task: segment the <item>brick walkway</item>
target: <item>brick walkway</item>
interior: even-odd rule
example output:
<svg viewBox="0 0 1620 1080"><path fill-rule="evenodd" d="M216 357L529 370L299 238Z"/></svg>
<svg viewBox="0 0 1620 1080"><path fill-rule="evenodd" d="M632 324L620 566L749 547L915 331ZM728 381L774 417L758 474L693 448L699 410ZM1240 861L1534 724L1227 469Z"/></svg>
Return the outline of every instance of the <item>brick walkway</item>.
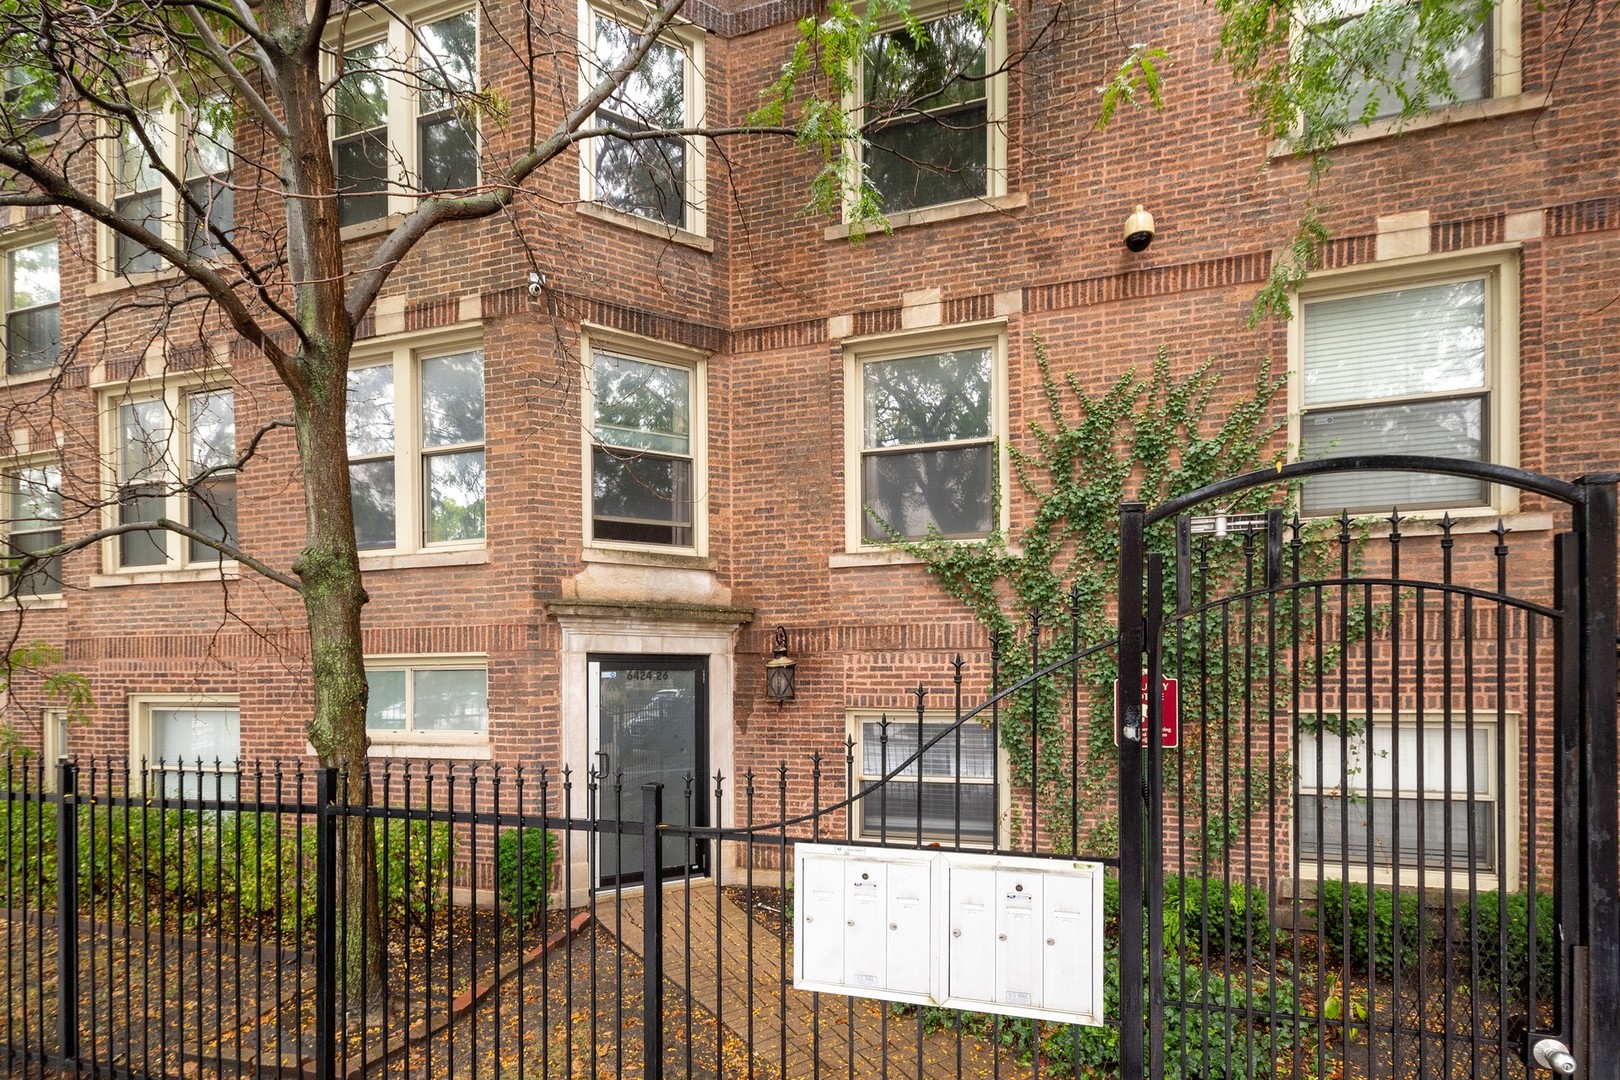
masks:
<svg viewBox="0 0 1620 1080"><path fill-rule="evenodd" d="M918 1025L913 1016L893 1016L882 1002L831 995L814 995L792 989L792 951L783 952L780 941L707 882L695 882L690 892L679 886L666 889L664 913L664 971L667 978L720 1018L729 1037L751 1045L762 1076L809 1077L1028 1077L1031 1071L982 1042L946 1031L926 1034L919 1041ZM621 935L625 946L640 956L643 930L641 895L601 898L595 910L602 926ZM687 927L690 931L691 971L687 967ZM671 1000L667 1006L672 1016L680 1004ZM750 981L750 930L752 934L752 976Z"/></svg>

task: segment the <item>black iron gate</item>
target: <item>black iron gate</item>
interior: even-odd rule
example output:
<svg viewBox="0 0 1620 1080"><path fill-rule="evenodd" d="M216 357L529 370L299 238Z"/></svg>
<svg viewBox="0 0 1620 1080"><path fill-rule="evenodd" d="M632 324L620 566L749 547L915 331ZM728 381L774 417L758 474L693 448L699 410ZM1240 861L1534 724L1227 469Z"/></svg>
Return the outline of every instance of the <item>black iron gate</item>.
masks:
<svg viewBox="0 0 1620 1080"><path fill-rule="evenodd" d="M1620 1068L1615 846L1615 476L1565 482L1496 466L1406 457L1368 457L1304 463L1233 478L1156 508L1122 507L1120 619L1121 1010L1122 1073L1151 1076L1522 1076L1544 1069L1612 1077ZM1551 506L1551 527L1516 538L1498 517L1416 522L1395 509L1380 518L1284 519L1278 492L1333 473L1388 474L1399 470L1468 478Z"/></svg>

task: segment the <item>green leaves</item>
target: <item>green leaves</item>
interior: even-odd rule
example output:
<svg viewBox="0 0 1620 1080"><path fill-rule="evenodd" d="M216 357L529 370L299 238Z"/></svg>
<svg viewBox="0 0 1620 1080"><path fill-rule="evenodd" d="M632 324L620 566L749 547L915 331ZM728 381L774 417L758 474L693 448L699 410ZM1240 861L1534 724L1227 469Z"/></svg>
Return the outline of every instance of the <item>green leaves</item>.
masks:
<svg viewBox="0 0 1620 1080"><path fill-rule="evenodd" d="M1100 96L1100 109L1095 125L1099 131L1110 123L1121 104L1142 105L1141 95L1145 95L1148 103L1157 111L1163 108L1163 80L1161 69L1169 66L1169 56L1165 49L1134 43L1127 58L1119 67L1109 82L1097 88Z"/></svg>

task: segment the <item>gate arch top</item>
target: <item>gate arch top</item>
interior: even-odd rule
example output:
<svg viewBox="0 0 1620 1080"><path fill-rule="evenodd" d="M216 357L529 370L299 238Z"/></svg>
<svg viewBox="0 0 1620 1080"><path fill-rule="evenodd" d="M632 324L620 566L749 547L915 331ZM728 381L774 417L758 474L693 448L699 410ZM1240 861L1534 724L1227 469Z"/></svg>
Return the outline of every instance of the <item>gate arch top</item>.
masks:
<svg viewBox="0 0 1620 1080"><path fill-rule="evenodd" d="M1223 479L1173 499L1146 512L1144 524L1151 525L1176 516L1206 501L1266 484L1334 472L1369 471L1427 472L1478 479L1548 496L1572 506L1584 504L1584 491L1577 485L1538 473L1492 463L1420 455L1355 455L1351 456L1288 463L1274 468L1256 470Z"/></svg>

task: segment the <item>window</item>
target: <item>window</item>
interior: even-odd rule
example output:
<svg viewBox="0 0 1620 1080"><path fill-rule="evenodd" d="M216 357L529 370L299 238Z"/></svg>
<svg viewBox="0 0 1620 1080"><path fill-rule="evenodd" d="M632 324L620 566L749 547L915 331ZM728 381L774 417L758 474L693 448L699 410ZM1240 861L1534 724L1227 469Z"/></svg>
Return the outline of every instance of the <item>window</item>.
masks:
<svg viewBox="0 0 1620 1080"><path fill-rule="evenodd" d="M1352 867L1372 865L1383 874L1415 882L1420 870L1428 877L1450 873L1500 875L1500 845L1514 843L1513 807L1498 788L1498 755L1504 749L1514 760L1513 723L1500 733L1495 713L1474 716L1471 730L1460 707L1448 718L1440 709L1425 713L1420 727L1415 717L1374 716L1370 755L1365 728L1343 736L1329 729L1320 733L1303 726L1298 731L1296 849L1302 877L1340 877L1346 858Z"/></svg>
<svg viewBox="0 0 1620 1080"><path fill-rule="evenodd" d="M233 228L234 197L231 179L234 115L229 101L213 96L193 104L159 107L147 113L141 126L120 125L115 128L116 147L111 180L113 207L119 216L193 256L211 259L220 253ZM117 275L160 271L166 264L162 258L137 239L106 231L111 268ZM185 181L179 191L164 177L163 169Z"/></svg>
<svg viewBox="0 0 1620 1080"><path fill-rule="evenodd" d="M1370 63L1361 59L1360 31L1367 30L1383 41L1411 41L1418 24L1420 5L1404 0L1321 0L1309 17L1312 33L1297 36L1296 48L1308 64L1323 56L1339 73L1339 81L1347 88L1344 103L1346 117L1353 122L1391 117L1403 112L1405 99L1419 98L1432 109L1449 103L1451 99L1437 97L1421 75L1422 58L1399 50L1382 60L1375 75L1369 72ZM1516 0L1493 5L1489 19L1469 30L1461 25L1450 46L1437 58L1457 102L1467 102L1519 94L1521 83L1519 48L1520 3ZM1440 18L1457 18L1457 11L1444 11Z"/></svg>
<svg viewBox="0 0 1620 1080"><path fill-rule="evenodd" d="M345 46L340 58L342 69L333 100L333 154L340 195L340 223L346 226L409 211L413 205L406 192L464 191L477 185L478 151L473 97L478 89L478 35L475 11L470 10L414 24L379 17L372 39Z"/></svg>
<svg viewBox="0 0 1620 1080"><path fill-rule="evenodd" d="M583 197L611 208L694 233L703 233L703 157L697 140L674 136L639 139L599 138L582 143ZM671 31L654 43L636 69L599 108L592 126L629 133L683 129L703 124L702 35L694 28L684 26ZM581 94L589 92L632 51L641 34L635 17L611 15L585 6L580 14L583 31Z"/></svg>
<svg viewBox="0 0 1620 1080"><path fill-rule="evenodd" d="M628 350L600 344L591 347L593 418L590 451L589 515L591 540L697 549L698 497L702 476L700 419L703 397L703 365L631 357Z"/></svg>
<svg viewBox="0 0 1620 1080"><path fill-rule="evenodd" d="M235 696L156 695L131 699L131 752L145 761L152 793L193 800L235 799L237 792L237 774L240 751L240 716Z"/></svg>
<svg viewBox="0 0 1620 1080"><path fill-rule="evenodd" d="M367 660L368 707L366 724L369 734L386 739L452 740L486 733L488 724L488 680L486 663L481 660L462 661L431 658L418 661L385 659Z"/></svg>
<svg viewBox="0 0 1620 1080"><path fill-rule="evenodd" d="M5 475L7 557L13 559L47 550L62 543L62 502L60 466L55 464L13 466ZM25 571L18 565L9 572L7 595L11 597L31 597L61 594L61 558L58 554Z"/></svg>
<svg viewBox="0 0 1620 1080"><path fill-rule="evenodd" d="M856 714L851 719L858 790L870 793L858 802L858 829L861 839L903 840L917 837L920 796L922 838L973 845L993 844L998 816L996 750L991 729L973 720L954 728L954 717L925 715L920 731L923 744L945 733L922 757L922 777L919 789L917 762L901 767L919 750L919 727L914 716L887 721L880 715ZM893 775L889 783L879 783L884 777Z"/></svg>
<svg viewBox="0 0 1620 1080"><path fill-rule="evenodd" d="M131 393L110 403L117 524L177 520L215 540L234 545L236 524L234 392L191 385L142 394ZM121 570L158 569L222 561L218 550L196 539L157 529L123 533L113 539L113 567Z"/></svg>
<svg viewBox="0 0 1620 1080"><path fill-rule="evenodd" d="M5 67L5 81L2 93L8 126L38 137L54 134L59 128L60 114L60 92L55 73L44 66L43 58L36 55L35 62L10 64Z"/></svg>
<svg viewBox="0 0 1620 1080"><path fill-rule="evenodd" d="M55 368L60 350L59 279L57 242L53 239L9 248L4 251L3 290L5 309L4 333L7 375L18 375Z"/></svg>
<svg viewBox="0 0 1620 1080"><path fill-rule="evenodd" d="M42 759L46 769L47 782L54 782L55 764L62 758L72 758L74 754L71 738L72 723L67 711L59 709L45 709L42 714Z"/></svg>
<svg viewBox="0 0 1620 1080"><path fill-rule="evenodd" d="M1004 427L1004 361L1001 340L940 341L935 334L912 345L902 342L855 347L845 381L851 404L846 429L852 445L845 485L850 493L851 550L898 536L909 539L926 538L932 529L948 539L984 538L996 526L995 479L1000 467L998 434Z"/></svg>
<svg viewBox="0 0 1620 1080"><path fill-rule="evenodd" d="M1376 283L1350 289L1339 283L1366 278L1324 277L1302 292L1294 346L1302 374L1296 396L1301 454L1308 458L1380 453L1413 454L1516 464L1516 264L1498 257L1462 263L1468 268L1421 277L1377 275ZM1349 473L1312 478L1304 485L1303 509L1315 513L1468 508L1492 506L1492 486L1474 479L1415 473Z"/></svg>
<svg viewBox="0 0 1620 1080"><path fill-rule="evenodd" d="M920 42L902 27L872 36L862 52L858 81L864 146L862 166L882 199L882 209L890 214L938 204L1005 194L1006 122L1004 55L1005 20L999 5L992 5L989 30L976 15L960 11L925 23L926 40Z"/></svg>
<svg viewBox="0 0 1620 1080"><path fill-rule="evenodd" d="M485 534L484 398L483 355L478 349L415 351L402 347L378 361L359 360L349 373L347 417L350 478L357 542L363 550L411 551L435 546L482 544Z"/></svg>

